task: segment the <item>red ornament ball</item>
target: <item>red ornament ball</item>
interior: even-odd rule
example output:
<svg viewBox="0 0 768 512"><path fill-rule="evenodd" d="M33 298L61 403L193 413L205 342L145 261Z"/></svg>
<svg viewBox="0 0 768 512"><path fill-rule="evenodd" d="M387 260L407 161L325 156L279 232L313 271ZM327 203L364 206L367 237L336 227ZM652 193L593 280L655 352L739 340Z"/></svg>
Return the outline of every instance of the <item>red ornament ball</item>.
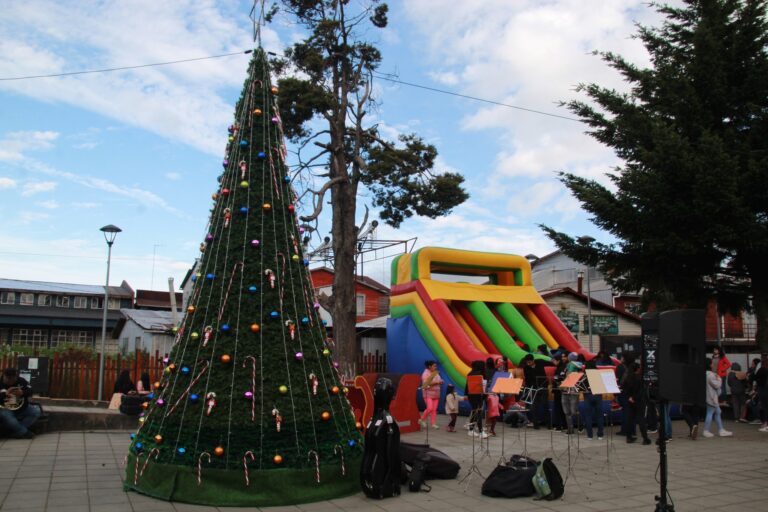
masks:
<svg viewBox="0 0 768 512"><path fill-rule="evenodd" d="M223 447L221 446L217 446L214 450L214 455L217 457L221 457L224 455L225 451Z"/></svg>
<svg viewBox="0 0 768 512"><path fill-rule="evenodd" d="M281 455L277 454L273 457L273 460L274 464L278 465L282 464L283 460L283 458Z"/></svg>
<svg viewBox="0 0 768 512"><path fill-rule="evenodd" d="M295 211L295 208L293 204L289 204L287 207L288 211L292 213Z"/></svg>
<svg viewBox="0 0 768 512"><path fill-rule="evenodd" d="M223 188L221 191L222 195L228 195L230 193L230 189L226 188Z"/></svg>

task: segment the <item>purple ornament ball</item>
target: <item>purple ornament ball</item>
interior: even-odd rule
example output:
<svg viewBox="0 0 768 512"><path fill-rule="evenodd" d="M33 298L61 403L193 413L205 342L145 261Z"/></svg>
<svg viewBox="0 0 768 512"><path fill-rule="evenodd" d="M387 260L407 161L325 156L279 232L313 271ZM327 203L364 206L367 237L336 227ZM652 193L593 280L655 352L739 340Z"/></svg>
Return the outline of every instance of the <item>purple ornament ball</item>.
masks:
<svg viewBox="0 0 768 512"><path fill-rule="evenodd" d="M320 306L319 302L315 302L313 306L315 310L319 310L321 306Z"/></svg>
<svg viewBox="0 0 768 512"><path fill-rule="evenodd" d="M303 354L302 352L298 352L295 354L295 358L298 362L299 361L303 360Z"/></svg>
<svg viewBox="0 0 768 512"><path fill-rule="evenodd" d="M205 239L209 242L213 240L214 238L214 236L210 233L206 235Z"/></svg>
<svg viewBox="0 0 768 512"><path fill-rule="evenodd" d="M249 400L253 398L253 393L250 391L246 391L244 394L244 398L249 399Z"/></svg>
<svg viewBox="0 0 768 512"><path fill-rule="evenodd" d="M260 241L255 239L250 242L250 243L253 248L255 248L259 247L260 243Z"/></svg>

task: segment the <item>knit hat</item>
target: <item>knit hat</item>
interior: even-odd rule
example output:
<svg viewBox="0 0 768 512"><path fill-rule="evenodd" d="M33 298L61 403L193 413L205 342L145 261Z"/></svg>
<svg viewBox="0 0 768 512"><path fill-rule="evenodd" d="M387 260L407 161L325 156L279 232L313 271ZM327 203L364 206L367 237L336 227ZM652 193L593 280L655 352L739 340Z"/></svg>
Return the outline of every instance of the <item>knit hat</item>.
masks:
<svg viewBox="0 0 768 512"><path fill-rule="evenodd" d="M574 361L574 362L578 360L578 354L575 352L571 352L570 354L569 352L568 358L570 361Z"/></svg>
<svg viewBox="0 0 768 512"><path fill-rule="evenodd" d="M738 362L734 362L733 364L732 362L731 369L733 371L740 371L742 370L741 366Z"/></svg>

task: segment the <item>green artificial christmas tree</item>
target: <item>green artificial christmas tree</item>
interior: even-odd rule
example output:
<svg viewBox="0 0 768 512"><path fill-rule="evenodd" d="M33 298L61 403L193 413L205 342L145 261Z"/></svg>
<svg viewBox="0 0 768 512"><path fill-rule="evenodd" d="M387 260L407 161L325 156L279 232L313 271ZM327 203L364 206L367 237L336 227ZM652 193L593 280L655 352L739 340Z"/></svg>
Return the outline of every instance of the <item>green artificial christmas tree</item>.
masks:
<svg viewBox="0 0 768 512"><path fill-rule="evenodd" d="M218 190L213 196L214 202L187 311L176 336L176 342L130 446L126 469L125 488L163 499L211 505L248 506L284 505L330 499L359 491L358 474L362 440L345 394L345 389L331 357L332 344L327 338L312 288L308 264L301 251L301 231L297 221L277 101L278 91L271 84L266 56L262 50L255 51L229 133Z"/></svg>

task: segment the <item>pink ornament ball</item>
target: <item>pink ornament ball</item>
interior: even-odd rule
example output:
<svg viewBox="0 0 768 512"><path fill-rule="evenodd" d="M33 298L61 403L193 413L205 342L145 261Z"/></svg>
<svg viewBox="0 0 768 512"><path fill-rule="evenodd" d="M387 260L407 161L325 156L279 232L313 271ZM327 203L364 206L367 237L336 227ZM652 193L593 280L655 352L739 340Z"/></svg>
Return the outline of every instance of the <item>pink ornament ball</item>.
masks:
<svg viewBox="0 0 768 512"><path fill-rule="evenodd" d="M156 403L158 405L156 406L163 407L165 405L165 401L162 399L158 399Z"/></svg>
<svg viewBox="0 0 768 512"><path fill-rule="evenodd" d="M164 357L163 360L163 364L167 365L169 363L169 359L168 357Z"/></svg>
<svg viewBox="0 0 768 512"><path fill-rule="evenodd" d="M280 120L276 117L272 117L271 120L271 121L273 124L277 124L279 121Z"/></svg>
<svg viewBox="0 0 768 512"><path fill-rule="evenodd" d="M298 352L295 354L295 358L298 362L299 361L303 360L303 354L302 352Z"/></svg>
<svg viewBox="0 0 768 512"><path fill-rule="evenodd" d="M244 394L244 398L248 399L249 400L253 398L253 393L250 391L246 391Z"/></svg>
<svg viewBox="0 0 768 512"><path fill-rule="evenodd" d="M260 241L255 239L250 242L250 243L253 248L255 248L259 247L260 243Z"/></svg>
<svg viewBox="0 0 768 512"><path fill-rule="evenodd" d="M320 305L318 302L315 302L313 306L315 310L319 310L321 306Z"/></svg>
<svg viewBox="0 0 768 512"><path fill-rule="evenodd" d="M210 233L206 235L205 240L209 242L213 240L214 238L214 236Z"/></svg>
<svg viewBox="0 0 768 512"><path fill-rule="evenodd" d="M339 363L334 361L333 363L333 367L336 368L340 367L339 366Z"/></svg>

